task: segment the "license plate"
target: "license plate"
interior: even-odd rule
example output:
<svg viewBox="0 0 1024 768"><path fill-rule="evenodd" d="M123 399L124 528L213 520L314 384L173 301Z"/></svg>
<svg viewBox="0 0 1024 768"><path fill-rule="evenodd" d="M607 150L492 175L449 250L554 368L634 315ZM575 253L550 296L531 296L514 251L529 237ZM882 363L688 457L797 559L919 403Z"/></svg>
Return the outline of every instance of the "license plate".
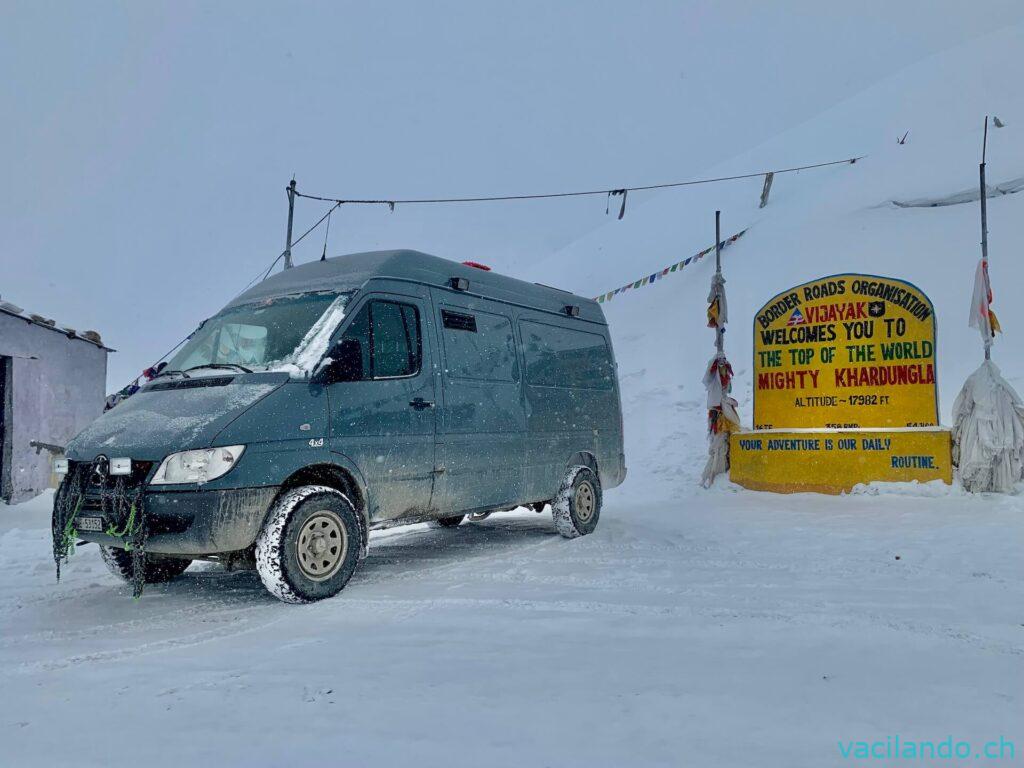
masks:
<svg viewBox="0 0 1024 768"><path fill-rule="evenodd" d="M78 529L84 531L103 532L103 518L97 517L78 517L76 523Z"/></svg>

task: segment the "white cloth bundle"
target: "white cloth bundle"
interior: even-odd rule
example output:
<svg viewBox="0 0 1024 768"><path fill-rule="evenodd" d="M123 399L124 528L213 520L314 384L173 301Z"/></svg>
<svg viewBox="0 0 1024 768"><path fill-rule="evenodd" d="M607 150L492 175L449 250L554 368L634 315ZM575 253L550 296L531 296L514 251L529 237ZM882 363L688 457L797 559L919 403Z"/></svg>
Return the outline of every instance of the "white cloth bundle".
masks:
<svg viewBox="0 0 1024 768"><path fill-rule="evenodd" d="M1016 484L1024 478L1024 403L1010 384L1003 379L997 366L992 361L985 361L967 380L954 404L953 415L953 462L958 467L962 485L966 490L974 492L1012 492Z"/></svg>

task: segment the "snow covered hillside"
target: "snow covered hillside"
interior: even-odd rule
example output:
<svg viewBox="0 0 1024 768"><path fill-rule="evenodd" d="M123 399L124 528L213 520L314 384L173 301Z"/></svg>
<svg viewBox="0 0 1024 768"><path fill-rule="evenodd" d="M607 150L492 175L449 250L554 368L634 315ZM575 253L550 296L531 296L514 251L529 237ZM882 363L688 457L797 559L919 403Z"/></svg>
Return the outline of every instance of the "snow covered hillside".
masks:
<svg viewBox="0 0 1024 768"><path fill-rule="evenodd" d="M973 277L980 250L979 203L925 207L898 207L892 201L938 201L977 188L984 115L998 115L1006 127L989 129L988 186L1021 179L1024 173L1024 83L1009 61L1024 50L1024 27L1018 26L977 40L921 62L802 125L702 175L716 177L866 155L857 163L776 176L767 208L758 209L762 178L664 191L647 200L631 195L624 220L611 222L532 268L532 278L594 296L648 275L714 244L714 210L722 209L723 237L749 227L748 233L722 255L731 320L725 347L736 372L734 388L745 427L750 425L753 314L775 293L814 278L847 271L898 277L918 285L932 299L937 313L940 408L948 425L952 403L967 376L983 356L977 331L966 327ZM663 280L617 297L603 305L613 332L627 412L627 455L633 470L674 478L673 493L693 488L703 462L705 417L702 369L714 352L714 333L705 328L706 297L715 259L708 257ZM996 311L1006 332L992 353L1008 380L1024 392L1024 304L1018 300L1018 287L1024 282L1024 192L989 199L990 259ZM666 489L644 479L632 491L662 496ZM905 145L896 143L909 130Z"/></svg>
<svg viewBox="0 0 1024 768"><path fill-rule="evenodd" d="M374 533L368 558L339 597L313 605L284 606L266 593L255 574L196 564L175 582L150 587L138 602L106 572L95 547L80 548L55 586L48 528L50 495L0 514L0 766L359 765L474 766L847 766L840 744L864 740L969 741L975 751L1002 736L1024 756L1022 637L1024 500L1019 496L973 496L940 486L871 487L843 497L751 493L720 479L709 492L696 486L706 447L702 370L714 347L703 317L713 258L604 304L616 344L625 409L629 479L607 495L596 533L570 542L557 535L549 515L521 511L442 531L419 526ZM989 178L992 185L1024 177L1024 27L1014 27L921 62L797 128L706 172L714 176L866 154L857 164L776 177L769 206L757 209L761 179L629 197L626 216L531 267L530 278L597 296L710 246L716 207L723 211L724 234L750 229L723 257L732 323L726 339L743 416L748 425L752 313L775 292L820 275L856 270L908 279L929 294L938 310L941 407L947 420L954 395L982 355L966 315L979 240L977 204L902 209L891 201L948 198L975 186L983 115L996 113L1006 125L990 133ZM1008 379L1024 391L1024 307L1018 296L1024 275L1024 192L991 199L989 210L995 307L1006 331L993 352Z"/></svg>

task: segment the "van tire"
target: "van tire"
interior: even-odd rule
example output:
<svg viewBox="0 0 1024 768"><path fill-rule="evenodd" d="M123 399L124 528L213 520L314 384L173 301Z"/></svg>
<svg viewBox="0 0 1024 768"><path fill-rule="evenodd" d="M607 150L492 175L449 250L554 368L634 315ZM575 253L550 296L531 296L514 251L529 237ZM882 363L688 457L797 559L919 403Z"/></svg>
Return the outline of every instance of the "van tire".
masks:
<svg viewBox="0 0 1024 768"><path fill-rule="evenodd" d="M287 491L273 505L256 541L255 553L257 570L263 584L271 594L286 603L306 603L334 596L344 588L358 565L362 543L357 511L347 497L336 489L325 486L307 485Z"/></svg>
<svg viewBox="0 0 1024 768"><path fill-rule="evenodd" d="M145 554L144 583L148 584L166 582L178 577L188 568L192 561L184 558L164 557L152 554ZM124 549L101 545L100 549L102 558L107 568L114 576L127 583L131 583L133 579L133 572L132 553Z"/></svg>
<svg viewBox="0 0 1024 768"><path fill-rule="evenodd" d="M588 466L575 466L569 468L564 477L560 489L551 504L553 519L557 530L565 538L574 538L591 533L595 530L599 520L602 502L602 493L599 478Z"/></svg>
<svg viewBox="0 0 1024 768"><path fill-rule="evenodd" d="M454 516L439 518L428 521L428 526L435 529L448 528L453 528L458 527L463 521L466 515L458 515Z"/></svg>

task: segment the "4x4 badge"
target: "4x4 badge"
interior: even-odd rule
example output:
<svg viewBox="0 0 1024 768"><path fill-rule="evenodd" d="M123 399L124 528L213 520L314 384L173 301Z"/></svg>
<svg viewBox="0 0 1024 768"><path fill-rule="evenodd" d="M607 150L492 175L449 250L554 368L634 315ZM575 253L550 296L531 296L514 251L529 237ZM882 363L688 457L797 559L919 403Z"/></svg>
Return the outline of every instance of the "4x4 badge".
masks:
<svg viewBox="0 0 1024 768"><path fill-rule="evenodd" d="M318 448L324 446L324 438L320 438L318 439L311 439L307 442L311 448Z"/></svg>

